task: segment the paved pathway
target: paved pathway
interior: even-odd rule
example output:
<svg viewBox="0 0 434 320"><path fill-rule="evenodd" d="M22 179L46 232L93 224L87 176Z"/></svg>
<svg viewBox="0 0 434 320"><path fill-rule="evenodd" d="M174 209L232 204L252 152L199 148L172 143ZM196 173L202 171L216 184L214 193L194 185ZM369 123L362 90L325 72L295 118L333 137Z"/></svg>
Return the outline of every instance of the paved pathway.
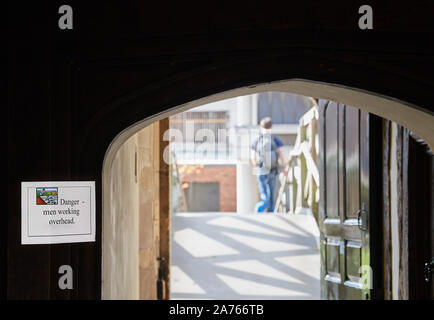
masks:
<svg viewBox="0 0 434 320"><path fill-rule="evenodd" d="M219 213L175 213L172 218L172 232L171 299L178 299L301 299L320 299L320 257L318 247L318 231L315 221L311 215L303 213L293 215L287 214L253 214L245 215L217 212Z"/></svg>

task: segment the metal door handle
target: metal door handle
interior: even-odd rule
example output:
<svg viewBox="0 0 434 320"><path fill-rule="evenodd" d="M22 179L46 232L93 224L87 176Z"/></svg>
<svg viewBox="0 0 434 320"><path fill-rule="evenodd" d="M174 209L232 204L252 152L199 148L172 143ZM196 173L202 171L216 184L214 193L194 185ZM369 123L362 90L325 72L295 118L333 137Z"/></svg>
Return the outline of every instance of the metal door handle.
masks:
<svg viewBox="0 0 434 320"><path fill-rule="evenodd" d="M367 231L368 229L368 212L366 211L366 207L364 203L362 203L362 208L357 211L357 221L359 229L363 231ZM362 215L366 216L365 217L366 225L366 227L363 227Z"/></svg>

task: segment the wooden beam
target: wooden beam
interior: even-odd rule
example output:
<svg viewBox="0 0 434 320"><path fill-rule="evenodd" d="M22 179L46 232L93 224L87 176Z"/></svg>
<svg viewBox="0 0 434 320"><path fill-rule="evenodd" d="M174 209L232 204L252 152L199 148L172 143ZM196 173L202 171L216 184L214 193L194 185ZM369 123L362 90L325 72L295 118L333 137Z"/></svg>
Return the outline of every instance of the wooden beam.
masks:
<svg viewBox="0 0 434 320"><path fill-rule="evenodd" d="M397 180L398 187L398 220L399 242L399 279L398 298L401 300L409 300L409 280L408 267L409 263L408 256L408 197L407 183L408 179L407 177L408 165L408 130L398 124L397 147L398 181Z"/></svg>
<svg viewBox="0 0 434 320"><path fill-rule="evenodd" d="M390 162L391 156L390 154L391 150L390 145L391 127L391 123L389 120L383 119L383 183L383 246L384 268L383 272L384 282L384 300L392 300L392 251L391 228L391 219L390 196Z"/></svg>

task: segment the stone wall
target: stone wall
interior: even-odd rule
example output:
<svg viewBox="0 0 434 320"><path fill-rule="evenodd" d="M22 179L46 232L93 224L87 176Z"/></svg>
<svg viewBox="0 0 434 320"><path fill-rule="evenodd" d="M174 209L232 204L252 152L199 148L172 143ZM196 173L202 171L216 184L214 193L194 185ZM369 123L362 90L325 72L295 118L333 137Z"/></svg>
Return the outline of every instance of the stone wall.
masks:
<svg viewBox="0 0 434 320"><path fill-rule="evenodd" d="M157 283L159 262L157 258L161 256L160 249L164 248L165 262L169 262L168 238L164 237L165 242L161 245L160 228L170 228L167 222L169 191L168 177L165 162L160 160L163 148L160 131L165 124L165 119L139 131L126 141L117 152L109 172L104 178L109 180L110 189L109 194L109 206L105 206L103 237L103 299L157 299ZM160 218L161 208L166 215L162 214L164 224L160 225Z"/></svg>

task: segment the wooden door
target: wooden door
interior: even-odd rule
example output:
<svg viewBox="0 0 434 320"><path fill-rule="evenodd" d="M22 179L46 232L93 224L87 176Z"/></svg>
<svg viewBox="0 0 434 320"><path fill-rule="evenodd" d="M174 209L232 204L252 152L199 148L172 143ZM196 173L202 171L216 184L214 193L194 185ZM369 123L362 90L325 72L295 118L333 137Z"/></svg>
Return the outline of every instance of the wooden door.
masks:
<svg viewBox="0 0 434 320"><path fill-rule="evenodd" d="M370 177L373 173L370 169L370 155L369 114L358 109L338 103L320 100L320 113L319 130L320 152L319 165L321 176L321 192L319 221L321 232L321 299L370 299L373 286L373 273L371 264L370 243ZM381 141L381 136L377 139Z"/></svg>

